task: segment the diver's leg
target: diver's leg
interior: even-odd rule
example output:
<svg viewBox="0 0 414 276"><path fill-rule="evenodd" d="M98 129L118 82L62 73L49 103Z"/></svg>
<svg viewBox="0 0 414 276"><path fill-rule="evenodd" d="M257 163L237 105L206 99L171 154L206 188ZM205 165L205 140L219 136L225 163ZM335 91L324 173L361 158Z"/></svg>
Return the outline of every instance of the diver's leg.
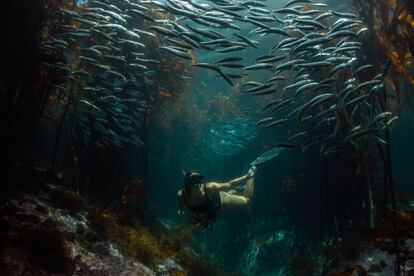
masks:
<svg viewBox="0 0 414 276"><path fill-rule="evenodd" d="M243 197L245 196L236 195L221 191L220 194L221 208L224 207L224 208L229 207L240 206L244 206L248 205L249 202L249 198Z"/></svg>
<svg viewBox="0 0 414 276"><path fill-rule="evenodd" d="M246 183L244 191L244 197L249 199L253 196L254 188L254 177L249 178L246 182Z"/></svg>

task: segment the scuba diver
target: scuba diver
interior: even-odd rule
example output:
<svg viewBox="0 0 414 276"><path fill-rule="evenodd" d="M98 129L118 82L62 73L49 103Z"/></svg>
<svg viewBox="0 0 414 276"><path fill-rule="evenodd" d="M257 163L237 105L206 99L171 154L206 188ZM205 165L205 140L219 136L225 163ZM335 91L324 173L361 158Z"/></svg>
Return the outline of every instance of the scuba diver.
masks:
<svg viewBox="0 0 414 276"><path fill-rule="evenodd" d="M254 178L257 168L253 165L245 175L225 183L221 183L213 182L203 183L204 177L199 173L195 171L188 171L184 177L184 185L183 189L179 190L177 194L179 198L179 209L178 213L179 217L183 217L184 209L186 208L191 212L196 214L197 225L201 224L206 228L211 227L212 224L216 219L218 211L223 212L234 210L236 211L243 206L247 207L250 201L254 190ZM246 183L243 195L235 195L234 187L245 181Z"/></svg>

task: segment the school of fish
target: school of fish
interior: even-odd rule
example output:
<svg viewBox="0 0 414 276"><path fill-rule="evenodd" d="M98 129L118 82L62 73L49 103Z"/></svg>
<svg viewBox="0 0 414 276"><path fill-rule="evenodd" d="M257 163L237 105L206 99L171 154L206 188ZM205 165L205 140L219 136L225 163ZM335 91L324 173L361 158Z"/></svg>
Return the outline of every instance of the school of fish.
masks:
<svg viewBox="0 0 414 276"><path fill-rule="evenodd" d="M384 90L383 81L388 68L374 68L369 64L360 64L358 54L362 44L358 40L368 30L354 13L333 11L325 3L316 3L310 0L291 0L278 9L268 9L265 0L209 0L202 3L192 0L90 0L75 10L61 9L62 24L58 25L56 35L43 45L44 50L58 54L64 53L65 61L52 62L45 65L65 74L71 86L52 84L55 88L64 92L80 106L73 113L72 120L80 126L83 139L87 144L93 134L87 127L93 117L94 128L103 138L95 143L99 146L114 144L120 146L127 141L140 146L144 143L135 128L140 124L148 103L142 91L151 91L154 73L163 63L159 60L147 57L145 49L155 45L145 45L145 36L162 37L159 49L179 59L188 60L187 65L213 71L230 85L240 84L241 92L254 96L266 97L266 105L261 109L265 116L256 125L265 129L287 124L291 125L296 132L273 147L306 149L315 143L320 143L320 152L325 155L337 152L349 145L356 145L356 141L365 137L373 138L382 144L381 132L392 125L398 117L380 107L377 99ZM265 37L275 41L266 54L256 57L254 64L246 64L241 55L248 49L263 47L259 41ZM198 62L192 58L195 53L201 55L210 52L223 56L212 62ZM250 72L261 72L270 77L264 81L255 81ZM139 28L135 23L137 19L145 21L149 27ZM69 66L75 62L83 64L83 69L74 70ZM75 53L72 46L75 42L81 50ZM72 91L78 88L83 92L75 95ZM251 30L246 36L246 29ZM111 120L111 128L107 127Z"/></svg>

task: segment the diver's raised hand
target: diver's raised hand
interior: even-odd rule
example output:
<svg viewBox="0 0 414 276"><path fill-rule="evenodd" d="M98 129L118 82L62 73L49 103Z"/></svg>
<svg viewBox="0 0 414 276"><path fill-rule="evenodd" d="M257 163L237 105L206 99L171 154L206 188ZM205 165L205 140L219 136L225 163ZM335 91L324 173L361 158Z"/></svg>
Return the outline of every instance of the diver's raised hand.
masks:
<svg viewBox="0 0 414 276"><path fill-rule="evenodd" d="M255 174L257 170L257 167L256 166L252 166L249 170L247 174L247 178L251 178L254 177Z"/></svg>

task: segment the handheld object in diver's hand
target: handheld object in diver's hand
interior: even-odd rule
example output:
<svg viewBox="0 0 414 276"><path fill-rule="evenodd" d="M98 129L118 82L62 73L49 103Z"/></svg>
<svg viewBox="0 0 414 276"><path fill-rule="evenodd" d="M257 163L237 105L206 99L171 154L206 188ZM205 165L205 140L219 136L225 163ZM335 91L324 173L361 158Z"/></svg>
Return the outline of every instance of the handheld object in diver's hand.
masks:
<svg viewBox="0 0 414 276"><path fill-rule="evenodd" d="M249 170L247 174L248 177L250 178L254 176L256 172L257 169L256 166L252 166Z"/></svg>
<svg viewBox="0 0 414 276"><path fill-rule="evenodd" d="M284 148L275 147L263 153L259 156L252 162L249 164L252 166L256 166L266 162L276 157L285 150L284 149Z"/></svg>

